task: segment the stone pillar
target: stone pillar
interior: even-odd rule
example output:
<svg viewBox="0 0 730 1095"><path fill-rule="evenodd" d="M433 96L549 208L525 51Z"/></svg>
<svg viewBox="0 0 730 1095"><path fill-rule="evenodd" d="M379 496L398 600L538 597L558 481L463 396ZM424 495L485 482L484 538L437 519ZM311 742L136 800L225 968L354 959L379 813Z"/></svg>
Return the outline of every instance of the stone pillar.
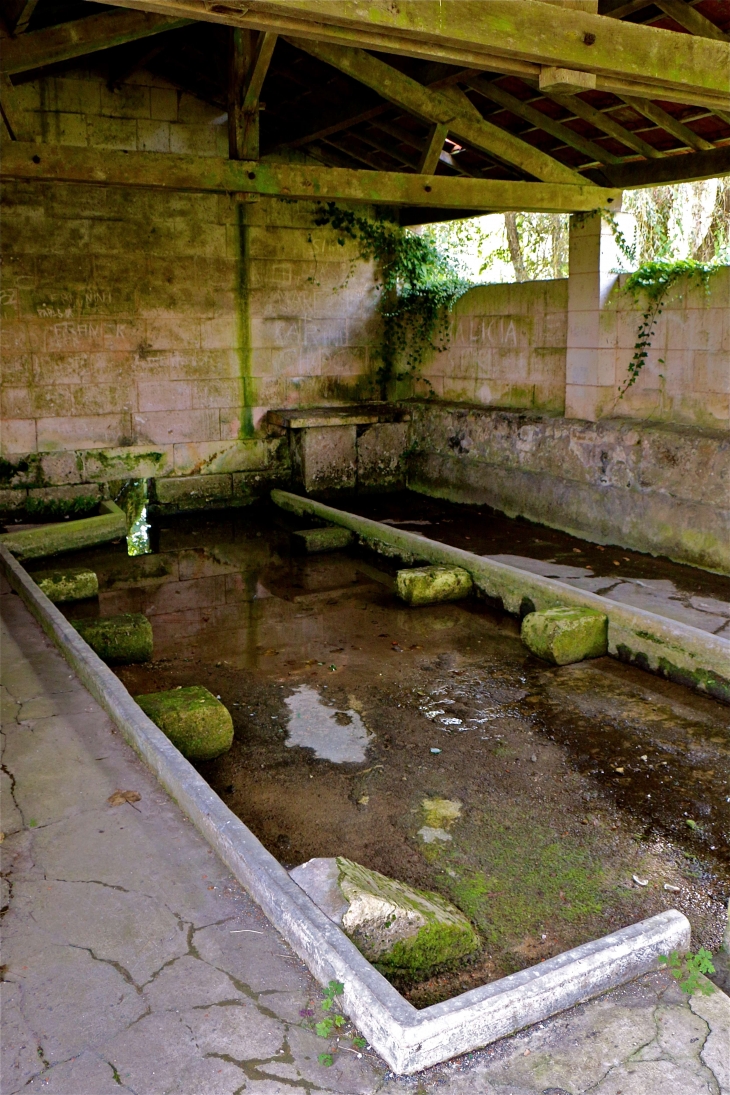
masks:
<svg viewBox="0 0 730 1095"><path fill-rule="evenodd" d="M356 483L357 461L357 425L340 425L312 426L291 430L291 442L292 460L295 477L299 479L307 492L326 491L340 489L354 489Z"/></svg>
<svg viewBox="0 0 730 1095"><path fill-rule="evenodd" d="M615 308L607 309L608 299L618 279L617 270L626 268L627 261L618 248L612 228L597 212L588 216L577 214L570 217L568 306L565 417L595 420L612 411L617 392L616 365L617 317ZM635 219L631 214L615 213L617 224L630 245L635 235Z"/></svg>

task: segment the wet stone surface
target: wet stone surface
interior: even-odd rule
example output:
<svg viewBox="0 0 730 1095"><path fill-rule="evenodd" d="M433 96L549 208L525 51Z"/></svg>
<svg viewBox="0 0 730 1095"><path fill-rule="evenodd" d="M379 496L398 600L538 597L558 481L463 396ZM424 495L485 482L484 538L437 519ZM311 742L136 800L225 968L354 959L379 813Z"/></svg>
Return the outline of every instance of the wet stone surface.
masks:
<svg viewBox="0 0 730 1095"><path fill-rule="evenodd" d="M673 906L689 915L696 945L718 949L730 880L728 856L730 711L718 703L606 658L560 668L538 661L519 642L519 622L474 600L412 609L399 604L392 587L396 566L356 550L303 558L290 552L289 532L279 514L248 512L209 520L169 520L156 532L158 554L132 560L111 548L82 554L100 575L99 605L68 606L67 614L143 611L154 626L155 662L116 670L133 695L200 683L219 696L234 718L235 742L227 756L198 766L213 787L288 869L313 858L342 855L416 887L440 893L470 917L484 942L477 958L419 984L394 980L417 1007L433 1003ZM458 806L436 818L434 801Z"/></svg>

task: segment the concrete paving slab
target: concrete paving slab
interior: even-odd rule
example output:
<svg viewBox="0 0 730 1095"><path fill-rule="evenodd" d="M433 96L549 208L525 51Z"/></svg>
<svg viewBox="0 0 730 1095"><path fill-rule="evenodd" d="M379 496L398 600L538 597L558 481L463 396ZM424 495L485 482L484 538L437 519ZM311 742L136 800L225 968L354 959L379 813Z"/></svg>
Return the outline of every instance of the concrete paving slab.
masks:
<svg viewBox="0 0 730 1095"><path fill-rule="evenodd" d="M317 1007L322 994L310 974L143 765L49 643L17 597L6 592L0 598L4 623L3 646L13 657L4 660L3 811L3 873L9 896L3 923L6 968L2 985L2 1095L41 1091L59 1095L290 1095L298 1091L324 1095L540 1095L552 1089L574 1095L726 1095L730 1090L726 1049L730 1032L730 1000L723 993L689 999L660 971L485 1049L413 1077L395 1078L373 1054L340 1048L330 1069L316 1060L326 1046L300 1013ZM116 789L134 789L141 799L113 807L106 801ZM38 701L37 714L20 724L20 701Z"/></svg>

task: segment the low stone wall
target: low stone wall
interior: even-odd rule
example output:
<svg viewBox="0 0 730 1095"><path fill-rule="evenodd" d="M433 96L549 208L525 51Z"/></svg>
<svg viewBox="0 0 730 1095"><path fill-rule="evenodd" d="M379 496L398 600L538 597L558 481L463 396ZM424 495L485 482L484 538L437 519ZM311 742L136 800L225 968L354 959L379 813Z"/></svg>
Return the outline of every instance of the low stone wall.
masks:
<svg viewBox="0 0 730 1095"><path fill-rule="evenodd" d="M512 516L521 516L595 542L615 544L723 573L730 573L730 437L727 432L614 419L591 422L509 411L421 402L412 406L409 486L423 493L456 501L490 505Z"/></svg>

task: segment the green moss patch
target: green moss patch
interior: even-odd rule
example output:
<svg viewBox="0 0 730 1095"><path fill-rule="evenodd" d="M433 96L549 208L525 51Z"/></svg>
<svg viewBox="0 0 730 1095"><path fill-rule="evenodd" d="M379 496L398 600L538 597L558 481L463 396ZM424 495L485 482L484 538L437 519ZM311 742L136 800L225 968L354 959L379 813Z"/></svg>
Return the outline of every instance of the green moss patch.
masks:
<svg viewBox="0 0 730 1095"><path fill-rule="evenodd" d="M96 573L88 568L82 567L62 570L46 570L35 572L32 576L39 587L53 603L68 603L93 597L98 594L98 581Z"/></svg>
<svg viewBox="0 0 730 1095"><path fill-rule="evenodd" d="M136 701L142 709L165 734L184 756L191 760L211 760L228 751L232 745L234 733L231 715L225 706L207 689L201 686L192 686L136 696Z"/></svg>
<svg viewBox="0 0 730 1095"><path fill-rule="evenodd" d="M111 617L70 621L78 632L98 655L109 664L125 664L146 662L151 659L153 651L153 632L149 621L143 614L124 614Z"/></svg>
<svg viewBox="0 0 730 1095"><path fill-rule="evenodd" d="M606 615L588 608L559 607L530 613L524 617L521 627L522 640L531 652L544 659L558 665L568 665L588 658L604 656L608 648L608 620Z"/></svg>
<svg viewBox="0 0 730 1095"><path fill-rule="evenodd" d="M462 568L447 566L429 566L398 571L396 578L396 594L410 606L424 605L459 600L469 595L473 585L470 574Z"/></svg>

